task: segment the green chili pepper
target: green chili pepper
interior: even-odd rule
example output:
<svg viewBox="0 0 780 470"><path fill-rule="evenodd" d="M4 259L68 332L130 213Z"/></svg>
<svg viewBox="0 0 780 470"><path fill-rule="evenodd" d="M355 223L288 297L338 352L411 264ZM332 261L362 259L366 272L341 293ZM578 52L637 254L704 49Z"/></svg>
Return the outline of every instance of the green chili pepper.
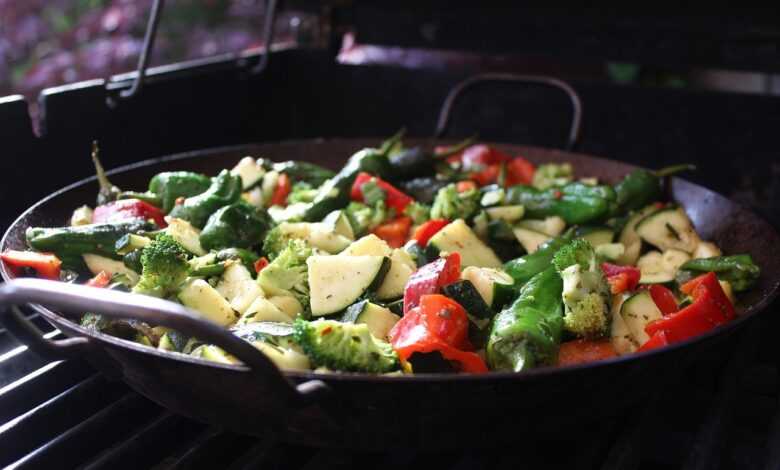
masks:
<svg viewBox="0 0 780 470"><path fill-rule="evenodd" d="M550 266L554 255L559 249L567 244L572 240L574 231L571 229L560 236L543 243L535 252L507 262L504 266L504 270L514 279L516 286L521 287L536 275Z"/></svg>
<svg viewBox="0 0 780 470"><path fill-rule="evenodd" d="M91 156L96 170L96 177L98 181L100 189L97 198L97 205L103 205L116 200L121 190L110 182L107 177L98 156L99 150L97 141L93 141L93 144Z"/></svg>
<svg viewBox="0 0 780 470"><path fill-rule="evenodd" d="M162 199L156 194L149 192L122 191L118 194L117 199L137 199L148 203L158 208L162 208Z"/></svg>
<svg viewBox="0 0 780 470"><path fill-rule="evenodd" d="M591 186L578 182L574 182L563 186L551 188L544 190L539 190L530 186L520 185L510 187L507 191L505 203L510 204L519 204L524 206L526 216L530 218L544 218L550 216L560 216L569 224L580 224L605 219L614 209L616 201L616 194L612 187L603 185Z"/></svg>
<svg viewBox="0 0 780 470"><path fill-rule="evenodd" d="M242 189L242 182L240 177L232 175L228 170L223 170L213 179L209 188L205 191L199 194L192 196L186 198L182 204L175 205L170 212L171 216L183 219L188 221L194 226L201 229L206 223L209 217L220 208L231 204L237 201L240 197Z"/></svg>
<svg viewBox="0 0 780 470"><path fill-rule="evenodd" d="M499 313L495 318L486 349L487 360L493 370L505 370L518 372L532 368L538 365L550 365L555 363L561 339L563 325L562 308L562 295L563 284L561 278L553 266L549 266L530 280L521 290L519 298L510 306Z"/></svg>
<svg viewBox="0 0 780 470"><path fill-rule="evenodd" d="M154 194L159 198L160 202L157 206L162 208L163 212L169 213L175 205L177 199L181 197L186 198L198 195L208 190L212 183L211 178L198 173L182 171L175 172L165 172L157 174L150 180L148 192Z"/></svg>
<svg viewBox="0 0 780 470"><path fill-rule="evenodd" d="M379 149L371 148L365 148L352 155L345 166L334 176L326 181L318 190L314 200L304 213L303 221L321 221L328 213L346 206L349 202L349 195L351 187L358 173L365 172L383 178L390 174L392 170L387 155L401 136L397 134L386 141Z"/></svg>
<svg viewBox="0 0 780 470"><path fill-rule="evenodd" d="M319 186L336 174L331 170L312 163L299 161L286 161L276 163L272 165L274 171L287 174L295 182L303 181L315 187Z"/></svg>
<svg viewBox="0 0 780 470"><path fill-rule="evenodd" d="M220 250L216 254L216 261L239 260L251 271L249 272L254 272L254 264L260 257L256 252L246 249L232 247Z"/></svg>
<svg viewBox="0 0 780 470"><path fill-rule="evenodd" d="M662 187L662 178L684 171L695 169L694 165L686 164L667 167L654 172L642 169L637 169L626 175L624 179L615 186L615 191L617 198L617 205L615 209L615 214L624 214L633 210L638 210L653 202L661 200L663 196Z"/></svg>
<svg viewBox="0 0 780 470"><path fill-rule="evenodd" d="M760 275L760 269L753 261L750 255L746 254L741 255L723 256L696 259L690 260L679 267L677 280L682 283L701 274L709 272L715 272L719 280L728 281L735 291L744 291L753 286Z"/></svg>
<svg viewBox="0 0 780 470"><path fill-rule="evenodd" d="M28 228L26 232L26 239L29 246L38 251L55 253L63 262L66 269L83 269L81 254L92 253L116 259L121 259L115 249L116 242L123 236L129 233L136 233L156 227L153 223L141 220L134 220L125 222L91 224L87 225L55 228Z"/></svg>
<svg viewBox="0 0 780 470"><path fill-rule="evenodd" d="M247 248L261 243L268 229L272 226L273 222L265 210L257 208L243 201L239 201L227 206L220 208L210 216L200 235L200 243L204 249L209 250L230 247Z"/></svg>

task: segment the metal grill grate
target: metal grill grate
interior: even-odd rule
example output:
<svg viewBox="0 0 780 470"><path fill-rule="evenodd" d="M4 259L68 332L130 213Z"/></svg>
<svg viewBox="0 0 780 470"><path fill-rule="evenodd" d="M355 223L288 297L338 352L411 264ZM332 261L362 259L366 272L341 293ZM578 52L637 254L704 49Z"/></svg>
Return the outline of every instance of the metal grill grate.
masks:
<svg viewBox="0 0 780 470"><path fill-rule="evenodd" d="M307 448L236 435L172 414L117 382L110 382L81 361L45 362L17 343L4 331L0 331L0 384L0 465L10 468L84 468L88 469L161 468L191 469L310 468L364 468L369 461L371 468L398 468L417 467L459 469L484 468L512 468L521 463L528 468L657 469L731 469L754 468L780 469L780 411L778 366L771 336L776 321L770 319L769 325L755 324L743 334L739 348L717 375L707 368L685 372L685 380L643 408L629 412L623 422L606 422L590 436L569 436L564 429L556 442L519 442L515 448L495 451L468 450L443 453L429 453L404 448L385 454L371 454ZM33 318L43 328L46 322Z"/></svg>

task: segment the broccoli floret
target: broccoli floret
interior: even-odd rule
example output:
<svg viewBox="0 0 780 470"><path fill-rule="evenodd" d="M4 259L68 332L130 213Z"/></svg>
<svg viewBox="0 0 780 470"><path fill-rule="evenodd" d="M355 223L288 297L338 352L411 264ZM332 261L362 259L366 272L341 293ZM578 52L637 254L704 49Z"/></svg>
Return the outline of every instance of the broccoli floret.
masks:
<svg viewBox="0 0 780 470"><path fill-rule="evenodd" d="M284 233L280 227L281 226L276 226L267 232L263 242L263 252L269 260L273 260L288 246L288 242L292 239L289 234Z"/></svg>
<svg viewBox="0 0 780 470"><path fill-rule="evenodd" d="M562 186L573 180L573 169L570 163L559 164L551 163L539 165L534 174L532 184L535 188L542 190L555 186Z"/></svg>
<svg viewBox="0 0 780 470"><path fill-rule="evenodd" d="M300 181L293 185L292 189L287 198L287 204L302 203L308 203L313 201L317 193L317 189L312 187L308 182Z"/></svg>
<svg viewBox="0 0 780 470"><path fill-rule="evenodd" d="M297 319L294 324L294 339L316 367L326 367L333 370L354 372L385 373L400 369L400 362L397 354L393 349L391 345L372 336L366 324L353 324L321 319L313 322Z"/></svg>
<svg viewBox="0 0 780 470"><path fill-rule="evenodd" d="M314 253L306 241L298 239L292 239L287 242L287 247L279 253L275 259L258 274L257 281L266 293L273 295L287 295L292 294L306 308L309 304L309 294L308 271L306 259Z"/></svg>
<svg viewBox="0 0 780 470"><path fill-rule="evenodd" d="M577 239L558 250L553 259L553 263L563 279L564 327L566 331L583 338L598 338L609 334L611 295L609 285L598 265L595 251L585 239Z"/></svg>
<svg viewBox="0 0 780 470"><path fill-rule="evenodd" d="M416 201L411 202L413 203L408 204L404 210L404 215L411 217L414 225L420 225L426 222L430 219L430 214L431 208L424 204L420 203Z"/></svg>
<svg viewBox="0 0 780 470"><path fill-rule="evenodd" d="M433 203L430 214L431 219L444 219L453 220L459 218L467 219L473 215L480 207L480 192L476 189L471 189L462 192L458 192L455 184L449 184L438 191Z"/></svg>
<svg viewBox="0 0 780 470"><path fill-rule="evenodd" d="M359 237L368 233L386 220L394 218L395 214L394 209L387 207L384 201L379 201L373 206L369 206L365 204L357 202L352 202L345 208L345 213L356 236Z"/></svg>
<svg viewBox="0 0 780 470"><path fill-rule="evenodd" d="M179 286L183 282L190 272L190 265L188 261L188 253L174 238L167 234L160 234L149 244L143 248L141 255L142 274L139 281L133 288L133 292L158 297L165 297L176 292Z"/></svg>

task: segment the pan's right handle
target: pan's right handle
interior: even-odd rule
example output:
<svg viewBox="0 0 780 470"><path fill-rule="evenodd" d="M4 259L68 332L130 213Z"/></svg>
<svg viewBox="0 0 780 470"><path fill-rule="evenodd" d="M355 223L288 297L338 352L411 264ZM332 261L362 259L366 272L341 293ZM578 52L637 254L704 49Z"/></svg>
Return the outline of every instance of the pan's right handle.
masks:
<svg viewBox="0 0 780 470"><path fill-rule="evenodd" d="M0 285L0 307L7 320L9 315L16 316L6 323L13 326L8 330L35 349L47 351L51 353L78 351L85 344L83 339L52 341L42 338L35 327L22 321L15 311L15 306L29 303L40 304L67 310L98 313L113 318L132 318L154 325L166 326L220 347L240 360L260 379L277 393L286 394L293 406L300 406L313 401L329 389L323 381L315 380L296 385L287 380L280 371L263 353L246 341L234 335L221 326L202 319L198 314L183 306L166 300L111 290L47 280L28 278L18 278Z"/></svg>

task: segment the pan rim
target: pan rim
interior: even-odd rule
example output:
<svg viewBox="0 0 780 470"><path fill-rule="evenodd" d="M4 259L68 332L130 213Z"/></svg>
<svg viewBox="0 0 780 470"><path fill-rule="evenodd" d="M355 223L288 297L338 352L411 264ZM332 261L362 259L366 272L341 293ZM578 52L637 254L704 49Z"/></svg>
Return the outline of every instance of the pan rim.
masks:
<svg viewBox="0 0 780 470"><path fill-rule="evenodd" d="M280 370L282 375L297 382L309 380L373 382L379 381L397 383L427 381L432 382L471 381L484 382L514 380L532 380L594 368L604 368L641 360L650 356L668 354L697 343L733 334L747 322L765 311L780 293L780 277L769 286L769 292L757 302L747 307L739 317L702 335L658 349L630 354L590 363L561 366L544 366L519 373L513 372L490 372L486 374L434 373L406 375L380 375L346 372L326 373ZM251 372L247 366L218 363L175 352L163 351L106 334L85 329L65 316L38 304L30 304L32 308L53 324L64 322L81 336L111 346L174 361L237 372ZM314 145L323 143L377 141L382 139L367 137L352 138L331 137L331 138L296 139L268 142L254 142L192 150L143 160L114 168L106 172L110 176L154 165L196 157L209 157L223 153L240 151L249 147L268 145ZM12 232L25 217L42 205L73 189L96 181L95 175L78 180L51 193L30 206L11 223L0 240L0 247L5 247ZM509 145L515 147L578 156L612 165L619 164L633 169L642 167L620 161L578 152L573 152L536 146L520 145L509 142L484 142L488 145ZM737 207L742 208L777 234L777 229L760 215L745 206L703 186L675 176L674 181L681 181L698 191L704 191L726 199ZM0 274L4 281L13 279L4 262L0 264ZM429 139L408 139L412 141L424 141ZM441 143L448 143L448 138Z"/></svg>

